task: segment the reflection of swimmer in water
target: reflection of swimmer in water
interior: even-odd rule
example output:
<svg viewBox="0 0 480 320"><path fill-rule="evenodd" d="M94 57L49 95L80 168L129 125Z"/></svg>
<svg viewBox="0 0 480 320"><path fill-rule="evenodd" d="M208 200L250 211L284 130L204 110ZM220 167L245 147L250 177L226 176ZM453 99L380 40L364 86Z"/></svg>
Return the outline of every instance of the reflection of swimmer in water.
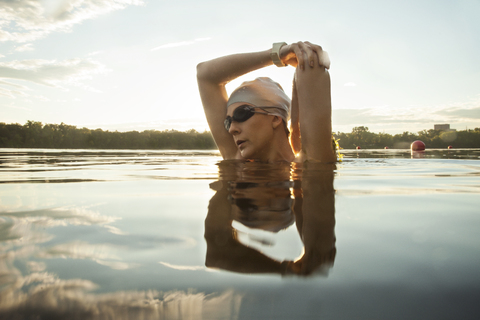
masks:
<svg viewBox="0 0 480 320"><path fill-rule="evenodd" d="M311 164L305 165L301 179L293 182L289 180L289 170L281 170L278 165L269 171L262 168L256 172L251 163L223 161L219 165L221 179L210 186L217 192L210 201L205 226L205 237L207 244L206 266L244 273L271 273L309 275L318 270L325 271L332 266L336 255L334 228L335 223L334 212L333 165ZM295 261L279 261L241 243L237 237L237 230L231 226L233 221L237 221L250 228L276 232L287 228L296 221L297 228L304 245L304 254ZM277 173L277 180L266 181L265 176L271 175L272 172ZM290 169L290 164L285 163L283 167ZM316 166L312 171L307 167ZM244 180L247 175L248 181Z"/></svg>
<svg viewBox="0 0 480 320"><path fill-rule="evenodd" d="M306 160L313 160L327 163L336 161L336 156L332 146L330 80L327 70L330 64L328 56L321 47L307 42L299 42L294 44L274 44L273 48L265 51L227 56L201 63L197 67L197 79L206 117L211 131L223 158L227 160L233 159L256 160L263 162L293 161L302 162ZM280 86L268 78L258 78L253 81L245 82L228 97L225 88L226 84L237 77L258 69L269 66L275 63L278 67L290 65L296 68L291 101ZM291 138L287 125L291 117Z"/></svg>
<svg viewBox="0 0 480 320"><path fill-rule="evenodd" d="M290 181L274 181L270 182L261 182L257 183L247 182L234 182L230 183L230 194L229 198L232 205L232 219L241 223L249 228L267 230L265 231L277 232L287 228L294 223L295 219L292 211L293 201L290 190Z"/></svg>

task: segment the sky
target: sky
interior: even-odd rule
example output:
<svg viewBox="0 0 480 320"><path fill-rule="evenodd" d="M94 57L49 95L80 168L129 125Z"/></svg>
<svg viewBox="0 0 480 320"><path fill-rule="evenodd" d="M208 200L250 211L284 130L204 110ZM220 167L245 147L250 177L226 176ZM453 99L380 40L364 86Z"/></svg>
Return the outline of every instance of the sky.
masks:
<svg viewBox="0 0 480 320"><path fill-rule="evenodd" d="M434 124L450 124L453 129L462 130L480 127L480 0L398 0L275 1L249 0L236 1L190 0L0 0L0 122L23 124L30 120L46 123L61 123L94 129L126 131L161 130L208 130L196 84L196 66L199 62L234 53L258 51L271 48L273 42L294 42L307 40L320 45L329 53L331 64L333 131L350 132L353 127L366 126L373 132L398 133L433 129ZM270 66L238 78L226 86L229 93L243 81L260 76L268 76L280 83L290 97L294 68Z"/></svg>

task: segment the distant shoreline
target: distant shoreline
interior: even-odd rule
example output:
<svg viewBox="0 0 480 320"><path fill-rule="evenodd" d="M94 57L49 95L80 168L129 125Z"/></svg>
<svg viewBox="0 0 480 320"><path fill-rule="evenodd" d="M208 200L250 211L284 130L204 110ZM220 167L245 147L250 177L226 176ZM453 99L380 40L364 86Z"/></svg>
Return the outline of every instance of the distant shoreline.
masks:
<svg viewBox="0 0 480 320"><path fill-rule="evenodd" d="M99 129L78 128L74 126L65 124L42 124L41 122L27 121L25 125L0 123L0 148L41 148L50 149L127 150L217 150L216 145L210 132L198 132L193 129L187 131L167 130L162 131L154 130L118 132ZM461 131L423 130L417 133L406 132L399 134L374 133L369 131L368 127L354 127L351 133L332 133L342 149L382 149L386 148L393 149L408 149L413 141L418 140L423 141L428 149L445 149L449 146L456 148L480 148L480 128Z"/></svg>

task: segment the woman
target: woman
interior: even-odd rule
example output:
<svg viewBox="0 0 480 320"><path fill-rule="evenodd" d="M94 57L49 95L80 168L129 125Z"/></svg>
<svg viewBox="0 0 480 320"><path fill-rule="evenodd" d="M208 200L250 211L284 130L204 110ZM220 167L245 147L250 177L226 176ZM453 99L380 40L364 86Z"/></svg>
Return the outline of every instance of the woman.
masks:
<svg viewBox="0 0 480 320"><path fill-rule="evenodd" d="M281 161L298 162L309 160L324 162L336 162L336 155L332 147L330 81L328 72L329 64L328 56L321 47L307 42L299 42L294 44L278 43L274 44L272 49L258 52L230 55L201 63L197 66L197 77L200 93L206 116L212 134L222 156L225 160L234 159L253 160L270 163ZM249 72L275 64L279 66L292 66L296 68L291 102L279 85L268 78L259 78L253 81L245 82L228 97L224 86L230 81ZM291 136L289 142L287 124L291 116Z"/></svg>

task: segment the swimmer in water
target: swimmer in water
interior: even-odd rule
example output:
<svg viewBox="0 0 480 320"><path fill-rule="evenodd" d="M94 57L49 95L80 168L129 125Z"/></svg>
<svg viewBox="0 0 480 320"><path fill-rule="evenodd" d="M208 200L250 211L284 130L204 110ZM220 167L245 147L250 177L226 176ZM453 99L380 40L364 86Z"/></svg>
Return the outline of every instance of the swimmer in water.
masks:
<svg viewBox="0 0 480 320"><path fill-rule="evenodd" d="M285 43L275 43L272 48L264 51L230 55L200 63L197 67L197 78L201 99L209 126L220 153L225 160L240 159L272 163L282 161L293 162L316 161L324 163L336 162L336 154L332 144L330 80L328 71L330 63L327 53L319 46L308 42L297 42L289 45ZM228 97L225 87L227 83L247 73L273 64L279 66L293 66L295 70L291 101L279 84L268 78L258 78L252 81L245 82ZM287 124L291 120L290 131Z"/></svg>

